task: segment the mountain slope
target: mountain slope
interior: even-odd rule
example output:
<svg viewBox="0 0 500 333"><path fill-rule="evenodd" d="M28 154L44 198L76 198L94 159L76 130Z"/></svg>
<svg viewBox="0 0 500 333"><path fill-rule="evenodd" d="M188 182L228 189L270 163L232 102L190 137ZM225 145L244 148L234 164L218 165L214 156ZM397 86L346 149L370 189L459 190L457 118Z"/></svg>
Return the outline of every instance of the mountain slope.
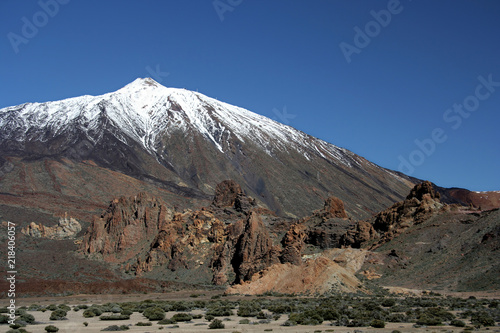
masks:
<svg viewBox="0 0 500 333"><path fill-rule="evenodd" d="M26 104L0 109L0 156L7 161L13 157L22 157L25 164L37 160L61 160L66 158L74 162L91 161L101 168L111 169L187 198L205 198L214 191L215 185L225 179L232 179L241 184L245 192L278 213L299 216L309 214L312 207L318 207L330 194L344 200L348 214L356 218L365 218L403 198L413 184L410 178L380 167L351 152L244 109L221 102L198 93L181 89L167 88L148 78L136 80L118 91L98 96L83 96L54 102ZM8 168L0 166L4 175L10 172Z"/></svg>

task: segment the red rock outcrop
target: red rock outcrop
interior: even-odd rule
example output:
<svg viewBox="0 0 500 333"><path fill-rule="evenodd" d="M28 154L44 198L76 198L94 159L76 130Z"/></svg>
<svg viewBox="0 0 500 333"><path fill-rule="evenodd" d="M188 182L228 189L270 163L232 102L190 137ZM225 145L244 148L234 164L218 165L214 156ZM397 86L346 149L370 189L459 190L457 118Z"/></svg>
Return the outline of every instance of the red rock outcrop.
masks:
<svg viewBox="0 0 500 333"><path fill-rule="evenodd" d="M173 214L173 210L158 198L154 198L145 193L140 193L139 195L127 198L123 197L113 200L105 213L100 217L93 220L84 237L81 247L84 253L91 254L101 254L106 260L110 261L123 262L137 255L145 243L149 244L158 234L163 228L167 222L172 220Z"/></svg>
<svg viewBox="0 0 500 333"><path fill-rule="evenodd" d="M371 241L380 237L379 241L372 246L373 249L387 242L403 232L412 225L418 224L427 219L444 207L440 200L440 194L434 188L431 182L426 181L415 186L405 200L397 203L374 216L372 223L364 221L358 222L356 226L345 234L342 239L342 245L347 246L360 247L364 243Z"/></svg>
<svg viewBox="0 0 500 333"><path fill-rule="evenodd" d="M226 180L216 185L215 195L213 201L213 205L217 207L234 207L235 203L238 196L243 193L241 186L232 180Z"/></svg>
<svg viewBox="0 0 500 333"><path fill-rule="evenodd" d="M246 221L243 233L240 237L236 245L236 249L235 254L232 260L236 275L236 283L250 279L252 275L278 261L279 249L275 247L267 229L264 225L260 217L255 213L251 213Z"/></svg>
<svg viewBox="0 0 500 333"><path fill-rule="evenodd" d="M307 238L306 227L304 224L297 223L297 224L292 225L283 238L282 241L283 250L280 258L282 263L290 263L296 265L301 264L302 260L302 250L305 245L305 242Z"/></svg>

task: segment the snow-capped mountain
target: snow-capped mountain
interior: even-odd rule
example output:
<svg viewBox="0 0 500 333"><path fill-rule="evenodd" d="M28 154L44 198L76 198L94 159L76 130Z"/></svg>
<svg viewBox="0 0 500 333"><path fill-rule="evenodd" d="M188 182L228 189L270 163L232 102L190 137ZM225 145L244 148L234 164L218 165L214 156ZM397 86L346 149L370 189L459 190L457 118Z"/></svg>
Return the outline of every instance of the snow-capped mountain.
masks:
<svg viewBox="0 0 500 333"><path fill-rule="evenodd" d="M232 178L241 184L247 192L278 212L299 214L316 209L326 196L335 195L344 200L350 213L357 217L363 217L402 198L412 184L407 177L380 167L349 151L252 112L188 90L164 87L150 78L137 80L114 92L98 96L84 96L46 103L29 103L0 109L0 152L2 157L15 156L57 159L68 157L72 160L90 160L102 167L120 171L138 179L152 181L170 190L174 188L184 194L192 192L211 194L216 183L224 179Z"/></svg>
<svg viewBox="0 0 500 333"><path fill-rule="evenodd" d="M121 132L114 133L118 139L128 145L131 139L153 154L160 148L159 144L162 135L176 130L186 131L194 130L200 133L222 153L227 152L227 142L233 137L243 142L250 139L269 155L276 149L284 151L291 149L303 153L306 158L312 153L328 159L335 159L347 165L358 162L355 154L326 142L311 137L293 128L247 110L208 97L199 93L183 89L166 88L150 78L138 79L115 92L99 96L84 96L46 103L31 103L0 109L0 117L1 139L24 141L39 140L43 142L61 133L80 131L94 144L98 143L104 134L102 124L104 117Z"/></svg>

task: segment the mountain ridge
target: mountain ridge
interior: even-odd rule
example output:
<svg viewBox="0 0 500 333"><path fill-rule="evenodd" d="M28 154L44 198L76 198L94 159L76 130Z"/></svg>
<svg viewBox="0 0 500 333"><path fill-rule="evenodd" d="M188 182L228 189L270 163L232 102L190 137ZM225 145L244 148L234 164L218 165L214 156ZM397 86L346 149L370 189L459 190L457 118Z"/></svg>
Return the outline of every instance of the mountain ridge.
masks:
<svg viewBox="0 0 500 333"><path fill-rule="evenodd" d="M348 212L356 217L366 217L402 198L415 182L409 177L381 167L347 150L313 137L293 128L252 112L185 89L163 87L152 79L138 79L116 91L97 96L84 96L46 103L31 103L0 109L0 156L5 159L15 155L25 162L38 159L91 161L101 167L120 172L140 180L186 196L196 193L199 198L212 194L216 184L225 179L235 179L247 193L277 213L298 216L304 215L331 195L341 198L346 204Z"/></svg>

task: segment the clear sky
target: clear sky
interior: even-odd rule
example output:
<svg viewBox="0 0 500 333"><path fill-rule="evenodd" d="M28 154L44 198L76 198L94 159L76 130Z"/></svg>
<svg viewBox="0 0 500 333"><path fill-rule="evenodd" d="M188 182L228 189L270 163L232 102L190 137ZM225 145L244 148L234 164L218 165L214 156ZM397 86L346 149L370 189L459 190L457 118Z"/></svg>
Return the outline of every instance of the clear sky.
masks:
<svg viewBox="0 0 500 333"><path fill-rule="evenodd" d="M180 0L176 1L88 0L1 0L0 8L0 107L62 99L86 94L97 95L117 90L138 77L152 77L165 86L191 89L269 117L356 153L384 167L401 171L446 187L462 187L474 190L500 190L500 1L494 0L399 0L366 1L330 0Z"/></svg>

